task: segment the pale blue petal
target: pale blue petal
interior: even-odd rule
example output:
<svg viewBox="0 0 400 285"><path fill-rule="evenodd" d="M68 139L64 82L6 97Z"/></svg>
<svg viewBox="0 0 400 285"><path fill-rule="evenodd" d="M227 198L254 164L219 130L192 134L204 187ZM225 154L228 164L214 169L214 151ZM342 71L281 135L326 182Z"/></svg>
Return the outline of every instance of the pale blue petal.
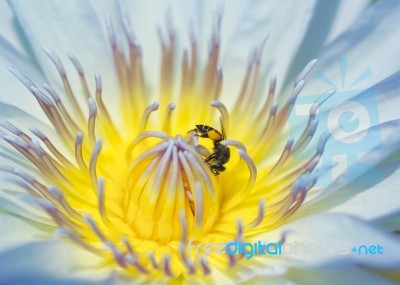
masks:
<svg viewBox="0 0 400 285"><path fill-rule="evenodd" d="M1 13L0 22L0 35L7 38L10 43L14 46L18 48L18 50L22 52L24 49L15 29L15 22L13 16L13 14L6 1L2 0L4 1L0 1L0 9Z"/></svg>
<svg viewBox="0 0 400 285"><path fill-rule="evenodd" d="M384 231L371 223L364 222L351 216L335 214L317 214L294 221L276 230L263 234L259 235L253 238L266 242L275 242L281 237L282 233L286 233L286 240L282 248L282 254L273 256L278 261L285 261L290 267L317 268L321 269L326 268L345 268L354 264L367 266L379 269L394 269L399 268L400 260L398 253L400 249L400 240L398 236ZM373 251L366 254L364 249L359 246L376 246L374 255ZM382 247L379 251L383 254L378 253L378 246ZM356 247L356 252L351 251Z"/></svg>
<svg viewBox="0 0 400 285"><path fill-rule="evenodd" d="M73 155L70 151L65 145L65 143L55 130L36 118L27 109L28 113L12 105L4 104L0 103L0 119L4 120L9 122L33 138L34 136L28 128L33 127L39 130L49 138L52 142L67 158L71 158ZM4 153L9 154L14 154L18 152L1 138L0 140L0 150L4 152L0 155L0 160L4 161L3 158L5 158ZM0 127L1 132L6 134L10 134L8 131ZM17 159L21 161L22 155L17 154Z"/></svg>
<svg viewBox="0 0 400 285"><path fill-rule="evenodd" d="M362 88L360 93L354 92L356 95L349 99L353 100L360 103L365 106L370 113L369 115L371 116L375 115L372 113L378 113L377 118L378 120L374 123L390 121L393 120L400 119L400 116L398 110L398 106L400 106L400 98L398 95L400 91L400 71L397 71L379 82L375 84L371 87L364 90ZM338 94L341 95L340 91Z"/></svg>
<svg viewBox="0 0 400 285"><path fill-rule="evenodd" d="M100 26L104 25L104 21L100 22L97 18L89 3L85 0L81 1L77 0L68 1L62 4L52 1L44 3L39 0L30 1L10 0L9 3L29 43L34 55L42 70L46 76L49 83L54 84L58 87L61 85L60 79L55 67L48 57L42 50L43 45L50 48L61 58L73 87L77 94L81 93L79 78L74 67L68 58L66 53L71 53L75 55L81 63L88 81L89 88L93 95L95 90L94 85L94 77L95 73L99 73L103 79L103 91L106 102L116 108L119 100L116 76L112 59L111 49ZM83 95L78 97L81 104L87 105ZM40 86L41 82L35 82Z"/></svg>
<svg viewBox="0 0 400 285"><path fill-rule="evenodd" d="M291 63L304 41L313 18L320 14L324 15L328 22L320 27L324 30L329 27L330 16L334 17L335 11L334 4L329 11L321 6L332 6L330 3L318 5L315 1L300 2L296 1L249 1L239 4L227 1L226 5L225 14L233 16L227 18L227 24L222 26L223 31L222 36L223 43L222 56L222 66L224 71L224 78L223 99L229 103L239 92L247 66L250 54L254 48L259 48L265 36L269 35L265 45L262 60L263 68L261 73L264 83L262 90L266 89L265 83L269 80L271 73L277 74L277 90L281 87L288 72L292 70ZM303 62L310 59L302 57Z"/></svg>
<svg viewBox="0 0 400 285"><path fill-rule="evenodd" d="M365 174L357 179L357 181L366 181L374 176L380 175L383 180L376 183L361 183L354 182L347 185L338 190L335 194L328 196L330 197L315 204L309 209L304 210L313 212L318 211L329 210L329 212L346 213L368 220L375 219L400 210L400 192L397 188L400 182L400 162L391 164L377 165Z"/></svg>
<svg viewBox="0 0 400 285"><path fill-rule="evenodd" d="M377 218L379 219L374 219L373 222L378 224L385 228L390 230L392 231L396 231L400 230L400 210L398 211L382 217Z"/></svg>
<svg viewBox="0 0 400 285"><path fill-rule="evenodd" d="M11 214L3 212L4 209L3 204L3 200L0 196L0 256L5 250L19 246L36 241L45 238L49 238L51 230L55 229L45 224L36 223L23 217L18 217Z"/></svg>
<svg viewBox="0 0 400 285"><path fill-rule="evenodd" d="M210 1L182 0L172 1L168 0L162 1L153 0L145 1L134 1L122 1L121 9L130 19L132 32L141 49L143 55L144 69L145 74L148 79L149 88L152 95L158 95L159 89L159 82L161 66L161 44L159 34L160 31L164 40L168 38L168 29L172 27L175 37L176 51L175 55L176 57L175 84L181 77L181 62L184 49L189 53L191 44L191 35L194 35L198 46L198 67L204 67L206 63L207 51L212 30L212 26L216 23L217 14L221 9L220 1ZM223 22L229 13L224 13ZM114 12L114 18L118 18L118 13Z"/></svg>
<svg viewBox="0 0 400 285"><path fill-rule="evenodd" d="M377 104L379 114L379 118L380 122L383 122L392 120L399 119L400 117L398 110L398 106L400 106L400 96L398 96L400 89L400 85L398 80L392 80L392 87L389 87L387 91L379 92L377 97L378 105ZM397 78L400 78L400 72L397 72Z"/></svg>
<svg viewBox="0 0 400 285"><path fill-rule="evenodd" d="M367 7L372 2L369 0L354 0L352 1L340 1L340 5L334 22L327 38L327 42L331 41L344 32L348 29L352 27L353 23L359 18Z"/></svg>
<svg viewBox="0 0 400 285"><path fill-rule="evenodd" d="M165 38L166 36L166 30L167 14L168 10L173 13L169 7L172 7L169 1L121 1L123 4L120 10L128 16L130 20L130 28L141 49L144 67L144 73L149 85L149 90L152 96L158 95L159 89L159 84L161 61L161 46L157 31L158 28L162 29ZM114 20L114 24L118 26L118 20L115 19L121 18L118 8L114 8L115 11L112 15Z"/></svg>
<svg viewBox="0 0 400 285"><path fill-rule="evenodd" d="M296 285L296 283L292 282L291 282L284 276L282 277L258 276L257 275L244 282L233 283L231 284L250 285Z"/></svg>
<svg viewBox="0 0 400 285"><path fill-rule="evenodd" d="M339 270L313 270L295 269L289 270L289 273L285 277L290 280L299 285L335 285L340 284L363 285L394 285L395 282L387 280L376 273L367 269L352 266L347 268L342 268Z"/></svg>
<svg viewBox="0 0 400 285"><path fill-rule="evenodd" d="M20 129L25 132L29 132L29 127L34 127L41 130L45 133L49 133L50 136L56 136L54 129L50 127L34 116L32 114L29 110L27 110L17 107L14 105L0 103L0 118L13 124ZM1 128L2 131L5 132L5 129Z"/></svg>
<svg viewBox="0 0 400 285"><path fill-rule="evenodd" d="M267 265L260 262L255 262L252 260L249 262L241 260L233 268L229 269L223 267L221 268L213 267L211 275L199 277L200 276L186 276L184 284L198 285L217 284L247 284L253 280L255 276L261 276L261 277L266 285L273 284L286 284L287 280L283 277L286 272L286 268L275 266L272 263Z"/></svg>
<svg viewBox="0 0 400 285"><path fill-rule="evenodd" d="M6 40L0 36L0 103L10 104L34 114L38 118L47 123L48 121L34 97L26 88L25 86L21 84L15 76L11 74L7 67L12 66L24 73L29 74L33 81L43 82L44 78L41 72L37 66L35 66L31 60L20 53Z"/></svg>
<svg viewBox="0 0 400 285"><path fill-rule="evenodd" d="M320 59L319 64L310 75L307 83L301 96L306 96L322 92L333 87L340 91L353 91L353 93L362 91L400 69L400 63L396 60L400 46L400 42L397 40L400 36L400 28L398 24L398 16L400 9L400 2L391 0L385 1L378 1L374 4L369 6L366 10L348 30L331 43L324 48L320 55L315 55Z"/></svg>
<svg viewBox="0 0 400 285"><path fill-rule="evenodd" d="M396 160L390 163L380 164L381 162L400 149L400 137L398 134L400 130L400 120L387 122L351 136L353 138L361 138L365 135L370 135L373 139L368 140L363 143L364 148L361 150L359 145L355 144L347 144L333 140L333 143L327 145L321 160L329 161L337 163L333 168L322 172L319 179L327 181L331 178L335 180L326 188L311 190L308 202L297 212L293 218L299 217L310 213L324 211L330 209L336 212L350 213L366 219L376 218L400 209L399 201L400 195L396 186L399 179L399 161ZM336 155L336 159L332 157Z"/></svg>
<svg viewBox="0 0 400 285"><path fill-rule="evenodd" d="M263 71L263 76L273 72L279 74L278 86L281 85L288 70L291 62L301 45L306 45L304 38L306 33L312 35L317 52L325 40L327 32L334 17L337 3L326 2L316 5L314 1L303 2L291 1L283 3L279 1L255 1L250 0L241 2L223 1L127 1L126 10L131 18L134 34L143 47L145 65L147 74L158 79L160 58L160 44L156 30L158 26L165 32L168 15L172 16L172 25L177 33L178 55L185 48L190 47L189 32L193 29L199 44L199 56L201 60L201 65L204 67L212 31L217 19L218 13L222 13L221 32L221 59L220 63L224 71L224 80L223 99L229 102L239 92L242 79L248 63L249 56L253 49L259 47L267 34L271 35L265 45L263 65L268 69ZM324 19L324 24L320 26L311 25L312 18L314 22ZM317 37L313 31L318 28L319 32ZM310 59L303 58L303 62Z"/></svg>
<svg viewBox="0 0 400 285"><path fill-rule="evenodd" d="M26 201L29 196L21 191L20 187L12 185L5 185L6 183L2 180L2 185L0 189L0 211L5 211L4 215L15 216L21 218L25 222L30 224L41 230L50 232L50 231L54 230L55 224L53 220L49 217L47 213L37 206L30 203L32 201ZM25 237L29 239L29 231L25 231ZM1 175L0 174L0 179L3 180L8 179ZM5 226L4 231L8 231L7 226ZM5 233L4 238L9 238ZM44 232L41 236L46 236ZM1 221L2 226L5 224ZM7 220L8 216L4 219ZM10 220L13 220L12 216ZM14 229L10 229L11 232Z"/></svg>
<svg viewBox="0 0 400 285"><path fill-rule="evenodd" d="M33 242L0 253L0 283L12 285L29 284L33 285L84 284L112 284L110 277L111 269L95 269L99 264L100 258L71 244L61 241L52 241Z"/></svg>
<svg viewBox="0 0 400 285"><path fill-rule="evenodd" d="M398 150L398 139L399 124L396 120L386 121L390 119L398 119L399 115L395 110L400 103L398 94L400 90L400 72L397 72L365 90L342 92L336 93L321 106L317 116L319 123L316 133L308 151L308 155L313 153L321 135L325 132L329 132L332 136L328 141L322 159L321 165L327 170L319 180L324 182L317 185L322 188L324 196L342 187L347 182L352 181L372 168L381 161ZM289 119L290 131L292 135L306 123L308 116L299 116L299 109L296 105L293 116ZM331 182L343 174L351 178L337 180L332 186ZM342 122L341 118L347 114L351 114L352 118ZM385 177L385 171L377 171L378 176ZM383 104L391 107L384 109L379 108ZM341 163L331 170L336 162ZM312 100L305 100L311 104L316 97ZM315 194L314 189L308 196ZM380 121L388 123L379 125ZM375 183L381 179L374 179ZM372 185L363 185L368 188ZM304 98L299 98L302 103ZM328 190L324 189L329 186ZM356 107L348 107L353 105Z"/></svg>
<svg viewBox="0 0 400 285"><path fill-rule="evenodd" d="M263 276L257 276L244 283L239 283L242 285L262 285L266 284L305 285L335 285L339 284L364 285L393 285L395 283L386 279L371 271L354 266L347 268L342 268L338 270L329 269L309 270L294 268L289 269L288 274L280 278L267 278Z"/></svg>
<svg viewBox="0 0 400 285"><path fill-rule="evenodd" d="M335 168L337 180L337 186L344 182L341 176L344 171L349 171L353 170L354 174L352 176L353 180L370 169L366 167L352 170L352 162L357 166L361 164L372 166L376 165L384 159L398 151L400 147L400 136L398 135L400 130L400 120L393 120L375 126L343 138L336 137L336 140L332 137L325 148L323 156L331 150L333 150L337 153L351 153L357 155L357 159L344 162L348 164L346 168L341 166L341 161L337 160L337 165ZM367 145L362 149L356 149L358 141Z"/></svg>
<svg viewBox="0 0 400 285"><path fill-rule="evenodd" d="M314 140L310 143L316 143L321 135L328 129L331 133L337 130L341 124L346 123L340 121L340 116L346 113L353 113L352 122L358 121L357 126L353 127L346 131L343 135L349 136L356 133L378 124L400 118L396 108L400 103L400 97L398 95L400 91L400 70L388 76L382 80L365 89L347 90L338 91L320 105L315 116L319 119L318 127L314 136ZM292 136L296 136L304 127L309 119L309 114L311 106L320 97L322 93L305 94L307 96L300 96L297 100L289 118L289 130Z"/></svg>

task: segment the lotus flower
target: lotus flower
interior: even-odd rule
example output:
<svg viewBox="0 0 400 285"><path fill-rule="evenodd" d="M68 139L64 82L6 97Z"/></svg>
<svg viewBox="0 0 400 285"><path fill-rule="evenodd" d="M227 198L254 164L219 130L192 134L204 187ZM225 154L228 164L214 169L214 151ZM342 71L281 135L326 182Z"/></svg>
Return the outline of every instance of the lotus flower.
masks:
<svg viewBox="0 0 400 285"><path fill-rule="evenodd" d="M0 284L109 284L160 283L183 284L389 284L398 277L400 241L392 232L399 229L398 152L400 127L396 108L400 77L397 56L400 49L398 19L400 4L396 1L380 1L376 3L325 1L227 1L222 5L207 1L129 1L116 4L111 1L29 1L9 0L9 8L3 3L0 49L1 147L1 213ZM251 244L268 241L285 248L285 254L234 254L210 252L215 244ZM356 158L342 157L359 141ZM354 92L346 93L343 89L361 83ZM376 113L364 107L374 105ZM307 95L316 95L310 104Z"/></svg>

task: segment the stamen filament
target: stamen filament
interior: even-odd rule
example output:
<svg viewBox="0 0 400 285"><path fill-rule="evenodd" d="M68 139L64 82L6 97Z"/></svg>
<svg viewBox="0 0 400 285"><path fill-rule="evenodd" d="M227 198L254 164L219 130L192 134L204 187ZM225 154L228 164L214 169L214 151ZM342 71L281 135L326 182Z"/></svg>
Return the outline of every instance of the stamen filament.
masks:
<svg viewBox="0 0 400 285"><path fill-rule="evenodd" d="M68 56L71 61L75 67L77 71L80 78L82 89L86 99L87 101L90 97L90 93L85 76L83 69L79 61L73 54L69 53Z"/></svg>
<svg viewBox="0 0 400 285"><path fill-rule="evenodd" d="M69 99L69 100L73 106L74 111L75 109L75 114L77 115L81 122L84 122L84 117L81 109L79 105L73 92L70 84L64 67L60 59L56 53L52 50L46 47L43 47L43 50L48 56L54 64L62 80L64 87L65 90Z"/></svg>
<svg viewBox="0 0 400 285"><path fill-rule="evenodd" d="M258 210L258 214L256 218L250 225L251 228L255 228L261 223L264 218L265 214L265 204L266 204L264 199L260 199L259 201Z"/></svg>
<svg viewBox="0 0 400 285"><path fill-rule="evenodd" d="M7 121L1 120L0 121L0 126L4 128L25 141L29 144L31 143L31 138L22 131Z"/></svg>
<svg viewBox="0 0 400 285"><path fill-rule="evenodd" d="M247 166L249 170L250 175L249 179L245 193L248 193L249 190L252 189L257 177L257 169L253 161L247 153L240 149L237 150L239 151L237 151L240 157L243 159Z"/></svg>
<svg viewBox="0 0 400 285"><path fill-rule="evenodd" d="M75 132L79 131L79 128L75 121L72 118L65 108L59 96L53 88L49 85L45 83L44 82L43 87L52 97L56 104L59 111L64 119L66 120L67 124L71 129L71 131Z"/></svg>
<svg viewBox="0 0 400 285"><path fill-rule="evenodd" d="M47 136L43 134L40 130L31 127L29 130L44 143L53 155L63 164L68 168L69 168L73 167L72 163L56 148Z"/></svg>
<svg viewBox="0 0 400 285"><path fill-rule="evenodd" d="M102 140L97 140L92 151L89 164L89 171L90 179L95 190L97 193L98 186L98 182L96 170L97 167L96 167L98 159L102 146Z"/></svg>
<svg viewBox="0 0 400 285"><path fill-rule="evenodd" d="M224 104L221 102L216 100L212 100L210 105L213 107L217 108L221 115L222 121L221 121L224 127L226 132L229 133L229 116L228 111Z"/></svg>
<svg viewBox="0 0 400 285"><path fill-rule="evenodd" d="M77 133L75 141L75 158L78 165L81 170L82 171L86 172L88 169L86 164L83 158L82 150L83 138L83 134L81 133Z"/></svg>
<svg viewBox="0 0 400 285"><path fill-rule="evenodd" d="M152 112L157 111L159 107L159 103L158 102L154 102L154 103L148 106L143 113L142 118L140 123L139 132L143 132L145 129L148 122L149 117Z"/></svg>
<svg viewBox="0 0 400 285"><path fill-rule="evenodd" d="M211 269L209 265L205 256L203 255L201 255L199 259L202 270L204 275L209 275L211 273Z"/></svg>
<svg viewBox="0 0 400 285"><path fill-rule="evenodd" d="M95 143L96 138L95 131L95 127L97 112L97 108L96 104L92 98L89 98L88 102L89 108L88 130L89 140L91 145L94 145Z"/></svg>
<svg viewBox="0 0 400 285"><path fill-rule="evenodd" d="M276 172L280 170L285 163L289 157L293 146L294 140L293 138L289 138L280 157L274 166L268 174L268 176L275 174Z"/></svg>

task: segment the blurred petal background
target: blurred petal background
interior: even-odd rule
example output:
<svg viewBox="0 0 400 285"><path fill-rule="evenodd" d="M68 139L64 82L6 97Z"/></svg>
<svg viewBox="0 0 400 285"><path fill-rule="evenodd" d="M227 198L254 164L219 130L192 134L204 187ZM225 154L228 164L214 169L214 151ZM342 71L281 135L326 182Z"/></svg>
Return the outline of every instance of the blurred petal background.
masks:
<svg viewBox="0 0 400 285"><path fill-rule="evenodd" d="M224 83L220 99L231 111L238 96L251 52L269 35L263 50L260 89L267 90L271 74L277 74L276 100L280 105L286 98L283 94L290 93L296 78L310 60L318 58L318 63L311 71L285 128L279 133L281 144L277 147L281 152L288 134L297 138L307 122L309 108L319 95L332 87L337 91L317 112L320 119L317 131L309 145L317 147L320 135L327 131L331 134L318 167L313 173L319 178L300 208L278 228L253 234L247 238L251 240L277 240L286 232L286 242L291 243L346 245L347 254L332 253L298 254L277 258L255 257L248 262L241 258L233 268L211 267L211 274L182 275L171 278L161 274L125 274L116 263L105 264L100 257L56 234L58 226L40 207L33 207L17 194L21 194L23 188L8 183L10 175L3 170L0 176L0 284L133 284L137 283L252 284L399 284L400 238L399 139L400 71L400 29L398 22L400 3L394 0L364 1L224 1L128 1L120 3L113 1L0 1L0 118L27 132L32 126L44 132L62 151L69 152L35 99L7 68L12 65L38 85L45 81L61 91L62 85L53 64L42 50L43 46L51 47L65 63L69 52L78 57L90 81L96 72L102 76L104 100L117 126L121 128L123 124L119 109L121 98L105 23L107 13L114 19L115 29L122 29L117 16L128 15L136 38L140 41L150 97L149 102L157 98L161 87L159 83L161 52L157 31L172 23L177 39L177 63L181 60L182 50L190 48L189 33L193 33L199 44L199 69L205 68L210 38L218 13L222 14L220 64L224 72ZM31 171L40 178L40 173L10 150L2 140L0 154L1 169L18 166ZM383 244L383 255L352 254L352 246ZM72 64L65 64L66 74L77 74ZM80 87L79 76L70 76L71 85ZM297 159L308 159L312 154L306 153ZM3 127L0 134L4 140L7 129ZM180 77L173 78L178 87ZM257 99L262 103L264 92Z"/></svg>

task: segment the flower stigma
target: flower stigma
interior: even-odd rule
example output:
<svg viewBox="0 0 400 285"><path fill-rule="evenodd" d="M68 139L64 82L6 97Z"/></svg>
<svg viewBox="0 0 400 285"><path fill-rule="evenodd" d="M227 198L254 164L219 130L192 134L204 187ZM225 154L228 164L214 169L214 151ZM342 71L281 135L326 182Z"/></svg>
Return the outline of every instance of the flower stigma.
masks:
<svg viewBox="0 0 400 285"><path fill-rule="evenodd" d="M174 89L174 72L177 59L176 34L170 23L166 34L159 32L161 46L160 89L155 102L149 103L151 96L143 67L143 52L130 27L129 17L124 15L121 29L115 29L109 17L107 21L109 41L120 89L121 103L119 107L122 126L118 126L103 97L102 77L96 73L94 92L90 90L83 67L75 55L68 55L76 70L82 85L73 87L61 60L54 50L44 47L43 51L53 63L60 77L62 89L45 83L40 88L26 76L13 67L8 68L33 95L54 128L54 134L46 133L33 125L26 132L7 121L1 121L0 137L30 162L34 169L24 163L17 166L0 165L0 170L9 174L10 181L25 190L29 197L24 199L30 206L41 208L57 225L59 235L102 257L105 264L119 269L128 275L142 274L150 276L159 273L172 277L184 276L193 274L208 275L216 268L233 268L244 257L228 255L221 256L188 254L186 244L189 239L205 242L244 241L253 235L277 228L300 207L308 192L317 181L312 173L322 154L327 136L321 138L312 158L303 161L294 159L293 154L305 149L313 137L318 123L316 116L318 108L335 90L326 91L311 107L308 121L301 136L296 141L290 137L282 144L282 136L286 136L285 125L296 100L305 85L305 78L317 61L313 59L297 77L291 93L279 107L276 92L276 76L271 76L268 89L260 104L261 58L265 40L251 54L237 98L233 106L228 108L222 101L223 74L219 65L220 45L220 16L215 23L205 65L200 62L199 45L193 33L190 38L190 50L185 50L180 58L180 87ZM206 160L216 152L215 148L231 150L230 158L223 165L225 170L215 174L210 166L217 161L216 157ZM193 129L199 124L210 126L217 131L227 133L221 141L201 136Z"/></svg>

